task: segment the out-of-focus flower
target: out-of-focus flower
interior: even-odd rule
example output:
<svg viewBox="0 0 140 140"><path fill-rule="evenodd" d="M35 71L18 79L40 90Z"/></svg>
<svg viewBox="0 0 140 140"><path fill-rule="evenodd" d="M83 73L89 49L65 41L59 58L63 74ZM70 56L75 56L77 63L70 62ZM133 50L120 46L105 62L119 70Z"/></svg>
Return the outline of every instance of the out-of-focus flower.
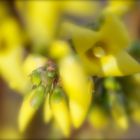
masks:
<svg viewBox="0 0 140 140"><path fill-rule="evenodd" d="M134 122L139 123L140 123L140 75L139 73L131 76L125 77L121 79L121 83L123 87L123 89L126 95L127 95L126 98L127 104L127 108L129 112L131 118Z"/></svg>
<svg viewBox="0 0 140 140"><path fill-rule="evenodd" d="M93 105L90 111L88 116L88 120L91 125L93 125L94 128L99 129L103 129L107 128L107 127L109 124L109 114L108 116L107 112L105 112L104 108L103 108L98 105Z"/></svg>
<svg viewBox="0 0 140 140"><path fill-rule="evenodd" d="M31 91L31 93L26 96L25 96L24 100L20 109L18 121L20 131L23 132L24 132L28 125L32 119L34 115L39 107L41 102L40 100L41 100L45 99L43 98L44 96L44 92L45 88L42 86L40 87L38 87L38 88ZM38 96L35 95L38 94Z"/></svg>
<svg viewBox="0 0 140 140"><path fill-rule="evenodd" d="M63 1L16 1L16 3L17 7L24 19L27 26L27 30L28 30L30 35L35 43L36 44L41 46L43 42L43 46L44 44L44 43L48 45L54 38L56 36L57 32L57 28L62 17L63 13L67 12L69 13L81 15L87 15L92 13L93 7L94 5L91 4L91 2L83 1L73 1L65 0ZM26 11L23 10L27 9L26 10Z"/></svg>
<svg viewBox="0 0 140 140"><path fill-rule="evenodd" d="M140 105L139 101L136 101L138 100L131 98L133 99L129 98L128 101L128 107L130 111L130 116L133 121L139 124L140 124ZM135 94L135 93L134 92L134 94Z"/></svg>
<svg viewBox="0 0 140 140"><path fill-rule="evenodd" d="M119 129L126 130L128 129L129 125L128 117L124 106L123 103L121 103L119 98L117 94L116 96L117 93L108 93L110 94L109 97L109 101L111 105L110 108L111 106L111 114L116 125Z"/></svg>
<svg viewBox="0 0 140 140"><path fill-rule="evenodd" d="M26 77L23 72L21 67L23 58L23 50L21 46L22 42L22 33L21 29L19 25L15 19L11 17L6 17L5 20L4 18L0 24L0 68L1 74L4 79L9 85L12 88L22 93L26 90L26 87L28 83L27 81L28 81Z"/></svg>
<svg viewBox="0 0 140 140"><path fill-rule="evenodd" d="M0 35L0 54L2 55L8 51L9 51L14 48L18 48L20 45L21 47L23 36L22 37L23 33L21 29L21 28L18 23L14 18L10 17L9 17L5 19L4 19L0 25L0 32L1 30Z"/></svg>
<svg viewBox="0 0 140 140"><path fill-rule="evenodd" d="M69 32L67 33L71 34L74 45L74 46L85 66L85 67L89 73L93 75L104 76L120 76L127 75L135 73L140 72L140 67L139 63L130 56L124 49L128 47L129 41L128 33L118 17L112 14L106 14L104 18L104 21L99 31L93 31L89 29L71 24L66 22L63 26L66 31L64 32Z"/></svg>
<svg viewBox="0 0 140 140"><path fill-rule="evenodd" d="M115 124L116 124L117 128L124 130L127 130L129 126L128 116L126 111L125 104L122 93L121 92L121 88L115 79L113 78L106 78L104 82L104 85L107 90L108 101L110 109L110 112ZM113 89L112 86L107 86L110 85L106 83L110 83L111 81L114 86L115 87ZM119 86L116 86L114 85L118 85Z"/></svg>
<svg viewBox="0 0 140 140"><path fill-rule="evenodd" d="M33 88L27 97L26 96L22 104L19 114L19 127L21 132L24 132L34 116L38 109L44 101L45 99L44 110L44 120L47 124L51 119L52 118L54 118L54 120L59 126L65 136L68 137L70 134L71 129L70 122L70 118L69 111L67 103L67 99L63 96L63 92L62 88L58 85L56 85L57 81L56 79L57 75L56 74L56 70L53 66L52 62L48 60L46 68L45 67L41 67L38 69L33 71L31 75L31 79L33 86Z"/></svg>
<svg viewBox="0 0 140 140"><path fill-rule="evenodd" d="M26 58L25 63L23 58L24 54L24 50L22 49L23 35L21 28L15 19L11 17L6 17L8 18L3 19L3 21L0 25L1 32L0 33L0 68L1 74L4 79L9 85L12 89L16 90L22 93L24 92L25 93L27 88L28 88L29 81L27 75L28 77L29 72L31 73L32 70L39 66L39 60L37 61L36 61L35 56L33 61L33 56L31 59L31 56ZM43 57L42 59L40 58L40 61L44 62Z"/></svg>
<svg viewBox="0 0 140 140"><path fill-rule="evenodd" d="M132 9L135 3L135 0L117 0L119 1L108 0L108 4L104 10L103 12L110 12L115 14L121 16L125 14L130 10Z"/></svg>
<svg viewBox="0 0 140 140"><path fill-rule="evenodd" d="M44 65L45 65L46 61L47 63L47 58L42 56L37 55L29 54L25 59L22 65L22 68L24 72L26 75L27 76L29 76L32 72L34 70Z"/></svg>
<svg viewBox="0 0 140 140"><path fill-rule="evenodd" d="M53 58L57 60L59 69L61 82L63 87L65 91L68 96L69 100L70 112L73 124L75 128L77 128L81 126L85 118L91 102L92 94L93 83L85 73L82 66L75 56L73 55L71 50L69 46L66 42L60 41L56 41L52 46L50 49L51 49L50 53L52 57Z"/></svg>
<svg viewBox="0 0 140 140"><path fill-rule="evenodd" d="M51 120L53 116L50 103L50 94L48 93L46 98L45 101L44 106L44 110L42 111L44 111L43 115L44 119L44 122L47 123Z"/></svg>
<svg viewBox="0 0 140 140"><path fill-rule="evenodd" d="M56 87L53 92L50 100L51 103L52 113L54 117L54 118L62 130L62 131L67 138L70 134L71 128L71 124L69 111L67 103L63 92L61 88L57 87Z"/></svg>
<svg viewBox="0 0 140 140"><path fill-rule="evenodd" d="M28 79L27 78L23 72L21 67L22 65L22 48L19 47L19 48L12 49L11 51L4 53L0 55L0 71L1 75L4 79L9 85L12 89L16 90L22 93L26 91L28 83Z"/></svg>

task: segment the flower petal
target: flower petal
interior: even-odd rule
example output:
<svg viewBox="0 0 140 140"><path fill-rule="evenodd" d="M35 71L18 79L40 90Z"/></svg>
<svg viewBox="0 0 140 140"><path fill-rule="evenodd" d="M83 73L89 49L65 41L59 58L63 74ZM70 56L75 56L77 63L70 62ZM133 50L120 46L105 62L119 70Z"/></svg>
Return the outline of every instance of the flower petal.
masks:
<svg viewBox="0 0 140 140"><path fill-rule="evenodd" d="M70 116L67 103L65 98L61 91L59 90L56 91L54 88L54 93L53 91L51 98L50 96L51 106L52 112L55 120L58 124L62 131L66 137L69 137L70 133Z"/></svg>
<svg viewBox="0 0 140 140"><path fill-rule="evenodd" d="M96 59L95 57L93 58L88 57L86 54L79 54L79 56L84 66L86 71L91 75L101 75L103 73L101 64L98 58Z"/></svg>
<svg viewBox="0 0 140 140"><path fill-rule="evenodd" d="M108 55L100 59L100 60L102 67L103 72L103 76L121 76L128 75L140 72L140 64L127 53L128 52L123 51L118 53L113 55L113 54Z"/></svg>
<svg viewBox="0 0 140 140"><path fill-rule="evenodd" d="M48 92L44 105L44 115L43 113L44 117L44 121L47 123L51 120L53 116L50 104L50 95Z"/></svg>
<svg viewBox="0 0 140 140"><path fill-rule="evenodd" d="M30 83L29 82L27 78L22 70L21 65L22 67L22 48L18 47L20 48L16 48L0 55L0 69L2 76L7 83L8 83L11 88L18 91L22 93L25 92L26 92L26 90L28 86L26 86Z"/></svg>
<svg viewBox="0 0 140 140"><path fill-rule="evenodd" d="M66 12L82 16L91 15L92 12L93 14L93 11L97 8L94 6L97 6L97 3L94 2L94 3L90 1L73 1L65 0L67 1L63 1L62 4L64 4L63 10L67 11Z"/></svg>
<svg viewBox="0 0 140 140"><path fill-rule="evenodd" d="M29 95L28 94L26 98L25 96L25 98L20 109L18 119L19 130L22 132L24 132L31 120L35 114L35 112L38 110L36 108L32 107L30 102L32 98L32 97L34 94L34 89Z"/></svg>
<svg viewBox="0 0 140 140"><path fill-rule="evenodd" d="M103 110L105 109L100 106L96 105L94 105L91 110L88 117L88 121L92 124L94 128L98 129L102 129L106 128L109 124L109 119L107 113Z"/></svg>
<svg viewBox="0 0 140 140"><path fill-rule="evenodd" d="M70 101L70 112L74 126L77 128L81 126L85 118L91 102L92 90L91 90L92 88L89 89L89 78L86 74L82 66L78 60L73 54L71 50L69 45L65 42L61 41L57 41L52 45L50 53L53 57L53 58L57 59L60 74L60 78L62 83L63 88L67 94ZM63 56L62 54L60 58L61 51L63 52ZM57 50L57 54L56 52L55 50ZM90 83L92 83L91 81Z"/></svg>
<svg viewBox="0 0 140 140"><path fill-rule="evenodd" d="M17 3L17 6L21 12L22 15L25 16L25 19L27 23L27 27L32 38L35 43L50 43L50 41L52 41L55 35L56 25L57 27L60 12L59 9L59 3L55 1L21 1ZM26 7L27 10L25 12L23 7Z"/></svg>
<svg viewBox="0 0 140 140"><path fill-rule="evenodd" d="M105 17L104 22L101 28L100 32L101 38L100 40L104 42L106 42L107 48L109 48L109 49L114 51L121 50L127 47L128 47L129 40L130 40L128 36L128 33L125 27L117 16L110 14L105 14Z"/></svg>
<svg viewBox="0 0 140 140"><path fill-rule="evenodd" d="M62 33L60 34L64 35L68 35L67 34L72 37L72 42L73 40L74 46L75 48L78 53L84 53L91 48L92 48L92 47L95 43L96 42L98 41L98 33L84 27L81 27L77 25L67 22L65 22L62 26Z"/></svg>
<svg viewBox="0 0 140 140"><path fill-rule="evenodd" d="M105 9L104 12L109 12L115 14L119 16L123 16L125 14L133 7L134 3L134 1L130 0L132 1L126 1L122 0L116 1L109 0L108 5Z"/></svg>
<svg viewBox="0 0 140 140"><path fill-rule="evenodd" d="M35 55L29 54L31 55L28 55L24 61L22 66L23 70L26 75L27 76L32 73L32 71L42 66L47 62L47 58L41 56Z"/></svg>
<svg viewBox="0 0 140 140"><path fill-rule="evenodd" d="M91 101L92 93L91 86L89 90L89 85L88 80L85 74L84 73L82 68L78 62L72 57L68 57L66 58L60 62L59 67L60 71L60 75L62 82L64 90L65 90L68 95L70 104L70 109L73 125L77 128L81 126L86 116Z"/></svg>

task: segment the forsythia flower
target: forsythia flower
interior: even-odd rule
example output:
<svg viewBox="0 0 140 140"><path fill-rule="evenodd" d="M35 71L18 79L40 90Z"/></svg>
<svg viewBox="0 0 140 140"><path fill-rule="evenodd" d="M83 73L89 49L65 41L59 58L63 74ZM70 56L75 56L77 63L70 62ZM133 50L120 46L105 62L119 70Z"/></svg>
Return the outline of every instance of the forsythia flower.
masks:
<svg viewBox="0 0 140 140"><path fill-rule="evenodd" d="M44 111L43 116L44 114L43 118L44 116L44 121L47 123L52 119L53 115L53 113L51 109L50 100L50 94L47 94L47 96L45 100L44 106L44 110L42 111Z"/></svg>
<svg viewBox="0 0 140 140"><path fill-rule="evenodd" d="M0 25L0 46L1 50L0 51L0 55L2 55L8 51L9 51L14 48L19 48L17 47L21 46L22 40L23 42L22 37L22 32L21 28L18 23L15 19L11 17L7 17L6 19L3 19L2 23Z"/></svg>
<svg viewBox="0 0 140 140"><path fill-rule="evenodd" d="M25 92L27 84L28 84L26 77L23 73L21 66L22 64L23 54L23 50L21 47L22 38L21 37L22 32L17 22L14 18L10 17L6 17L0 25L0 49L0 68L1 74L4 79L9 85L12 88L23 93L24 92Z"/></svg>
<svg viewBox="0 0 140 140"><path fill-rule="evenodd" d="M109 119L107 114L104 109L105 108L103 108L98 105L93 105L90 111L88 116L88 120L90 123L91 124L95 127L93 128L100 129L104 129L108 126L109 122Z"/></svg>
<svg viewBox="0 0 140 140"><path fill-rule="evenodd" d="M101 78L99 77L116 76L122 76L140 72L140 64L128 54L126 50L129 45L129 39L128 34L118 15L124 15L133 6L134 2L128 1L111 1L102 13L103 20L97 20L98 26L95 21L92 26L97 29L94 30L68 23L62 24L67 14L82 16L89 15L94 8L91 2L83 1L64 0L62 1L15 1L16 7L14 5L10 6L10 2L0 4L0 76L14 89L21 92L25 92L29 91L29 94L23 100L19 113L18 123L20 131L24 132L38 110L42 103L44 103L43 113L44 121L47 123L53 119L55 123L59 126L63 134L67 137L69 137L71 132L71 127L78 128L81 126L88 115L88 121L97 129L103 129L109 126L109 116L110 114L117 127L126 130L129 122L128 117L129 112L134 121L140 122L140 113L139 109L140 105L139 87L139 79L134 79L138 81L130 84L130 86L133 85L133 90L130 88L122 90L119 82L119 78ZM61 25L62 25L62 35L68 34L71 40L69 40L72 45L71 47L66 41L60 41L61 33ZM29 49L23 48L24 37L27 37L29 45ZM97 94L94 94L94 99L92 104L92 94L94 91L94 86L93 82L94 78L96 83ZM41 56L33 55L34 47L38 54L43 49L45 57ZM126 90L127 96L126 100L124 100L123 90ZM24 24L22 24L26 31L24 32L18 23L19 22ZM21 18L16 14L18 14L16 10L19 10ZM32 82L32 86L30 92L29 90ZM85 18L83 22L88 22ZM128 87L129 83L125 82L127 86ZM89 105L93 105L90 111L90 106ZM73 53L77 51L77 55ZM30 77L31 82L28 81ZM96 77L90 77L91 75Z"/></svg>
<svg viewBox="0 0 140 140"><path fill-rule="evenodd" d="M140 123L140 93L139 95L140 91L139 93L140 89L140 75L139 73L128 77L124 77L121 82L122 82L123 88L125 89L123 89L125 93L126 95L127 93L127 97L128 109L130 113L130 115L132 119L133 120L137 123Z"/></svg>
<svg viewBox="0 0 140 140"><path fill-rule="evenodd" d="M118 93L110 93L109 98L110 96L109 100L111 109L111 113L115 123L116 123L117 127L122 129L123 130L127 130L128 128L129 123L128 121L128 117L123 104L122 104L120 100L122 99L119 99L118 95L115 95Z"/></svg>
<svg viewBox="0 0 140 140"><path fill-rule="evenodd" d="M45 67L41 67L38 69L33 71L31 75L31 80L33 84L33 88L34 87L29 94L24 100L21 107L19 114L19 127L21 132L25 131L25 130L35 114L40 106L43 102L45 99L44 110L44 121L48 123L53 117L55 121L59 126L65 136L67 137L69 136L71 131L69 110L68 108L67 101L65 98L62 88L58 85L56 85L56 76L56 71L53 66L51 61L48 61L46 70L45 72ZM61 109L61 110L58 109L62 108Z"/></svg>
<svg viewBox="0 0 140 140"><path fill-rule="evenodd" d="M28 83L29 84L27 79L21 67L22 65L22 48L18 47L20 48L12 49L11 51L4 53L0 55L0 72L5 81L8 83L11 88L18 91L22 93L26 91L27 87Z"/></svg>
<svg viewBox="0 0 140 140"><path fill-rule="evenodd" d="M67 23L66 22L63 26L64 30L70 34L71 34L74 45L74 46L85 66L85 67L89 73L89 74L101 76L120 76L127 75L135 73L140 72L140 67L139 63L132 58L124 49L128 47L129 43L128 33L127 32L124 26L120 21L120 20L117 16L110 14L106 14L104 18L104 22L101 27L99 31L93 31L89 29L71 24Z"/></svg>
<svg viewBox="0 0 140 140"><path fill-rule="evenodd" d="M36 100L42 100L44 96L44 92L45 88L42 86L40 87L38 87L38 88L31 91L31 93L26 96L25 97L25 98L20 109L18 120L19 128L21 132L25 131L26 128L30 122L37 110L39 106L38 106L38 102L39 104L40 102ZM36 96L34 99L33 97L37 94L40 96ZM37 105L36 105L33 107L34 104L37 104Z"/></svg>
<svg viewBox="0 0 140 140"><path fill-rule="evenodd" d="M17 8L18 8L26 22L28 31L35 43L43 43L47 44L51 42L54 38L56 36L57 28L62 17L62 14L65 12L83 15L90 14L93 8L93 5L91 5L91 2L77 1L71 1L67 0L59 1L54 1L48 0L50 1L16 1ZM26 11L23 10L26 8Z"/></svg>
<svg viewBox="0 0 140 140"><path fill-rule="evenodd" d="M44 66L47 61L47 58L42 56L38 55L29 54L25 59L23 62L22 67L23 71L27 77L28 76L29 76L33 70L37 69L37 68L42 66L43 64Z"/></svg>
<svg viewBox="0 0 140 140"><path fill-rule="evenodd" d="M127 130L128 128L129 123L127 113L125 109L125 106L123 98L123 94L121 93L122 91L121 92L121 87L118 82L114 80L116 79L110 78L106 78L104 81L104 85L107 91L106 92L108 93L106 93L108 97L108 101L110 110L110 112L115 123L117 127L123 130Z"/></svg>
<svg viewBox="0 0 140 140"><path fill-rule="evenodd" d="M104 10L103 12L110 12L120 16L126 14L129 10L133 8L135 1L136 0L119 0L115 1L111 0L108 0L108 4Z"/></svg>
<svg viewBox="0 0 140 140"><path fill-rule="evenodd" d="M64 95L61 89L61 88L56 87L53 92L50 100L51 102L51 104L52 112L56 121L62 130L64 134L64 135L68 137L70 135L71 125L70 116L68 106Z"/></svg>
<svg viewBox="0 0 140 140"><path fill-rule="evenodd" d="M73 124L76 128L80 127L82 124L85 118L91 102L92 94L92 81L90 81L89 77L86 75L83 69L83 68L77 60L76 57L74 57L70 49L68 44L62 41L56 41L52 46L50 49L51 49L50 53L52 57L58 61L58 65L60 74L60 78L62 83L62 86L67 94L69 99L70 112Z"/></svg>
<svg viewBox="0 0 140 140"><path fill-rule="evenodd" d="M0 25L0 31L1 29L0 36L0 70L1 74L4 79L9 85L12 89L16 90L22 93L26 91L28 87L29 83L28 77L27 79L28 74L30 74L32 70L41 65L38 64L41 63L37 58L37 57L34 56L34 60L33 57L29 56L24 60L23 61L24 49L23 51L21 44L22 46L23 39L22 37L23 33L18 23L14 18L10 17L7 14L7 16ZM41 59L40 57L40 61L44 61ZM35 61L36 60L38 61Z"/></svg>

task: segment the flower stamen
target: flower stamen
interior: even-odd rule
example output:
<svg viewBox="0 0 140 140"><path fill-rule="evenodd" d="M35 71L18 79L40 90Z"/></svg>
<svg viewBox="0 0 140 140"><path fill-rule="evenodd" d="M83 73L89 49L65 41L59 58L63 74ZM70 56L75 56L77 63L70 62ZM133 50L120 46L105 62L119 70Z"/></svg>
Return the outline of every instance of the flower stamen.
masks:
<svg viewBox="0 0 140 140"><path fill-rule="evenodd" d="M104 56L105 56L106 52L105 51L102 47L98 46L96 48L95 46L92 50L92 52L94 55L95 56L98 58L100 58Z"/></svg>

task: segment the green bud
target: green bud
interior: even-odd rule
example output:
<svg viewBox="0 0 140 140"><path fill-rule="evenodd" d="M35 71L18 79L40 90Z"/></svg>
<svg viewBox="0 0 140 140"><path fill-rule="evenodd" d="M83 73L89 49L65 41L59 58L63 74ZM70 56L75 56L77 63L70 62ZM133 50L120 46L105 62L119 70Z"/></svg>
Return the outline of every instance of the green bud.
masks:
<svg viewBox="0 0 140 140"><path fill-rule="evenodd" d="M51 99L57 102L58 102L63 98L64 98L63 90L59 87L57 87L53 90L52 97Z"/></svg>
<svg viewBox="0 0 140 140"><path fill-rule="evenodd" d="M48 72L47 73L47 77L52 78L54 78L56 75L55 71L50 71Z"/></svg>
<svg viewBox="0 0 140 140"><path fill-rule="evenodd" d="M116 80L114 78L110 77L111 78L107 78L104 80L104 84L105 88L109 89L110 90L118 90L120 87Z"/></svg>
<svg viewBox="0 0 140 140"><path fill-rule="evenodd" d="M41 82L41 72L38 70L34 70L31 75L31 81L33 85L38 86Z"/></svg>
<svg viewBox="0 0 140 140"><path fill-rule="evenodd" d="M31 100L31 105L37 109L38 109L43 102L45 95L45 87L44 86L41 86L37 87L35 90L34 88L34 93Z"/></svg>

